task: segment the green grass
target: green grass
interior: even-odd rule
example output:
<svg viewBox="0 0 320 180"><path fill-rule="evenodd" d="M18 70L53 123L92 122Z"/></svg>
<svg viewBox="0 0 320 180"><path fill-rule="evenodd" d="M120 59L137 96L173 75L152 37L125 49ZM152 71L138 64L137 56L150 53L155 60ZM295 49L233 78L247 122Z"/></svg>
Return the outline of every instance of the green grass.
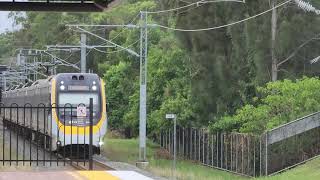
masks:
<svg viewBox="0 0 320 180"><path fill-rule="evenodd" d="M177 175L178 179L193 180L193 179L202 180L206 180L210 179L215 180L231 180L235 179L244 180L250 179L248 178L239 176L223 171L218 170L211 168L205 167L196 163L189 161L183 160L179 160L177 164ZM133 164L137 161L139 153L138 152L138 139L106 139L105 145L103 149L103 154L108 158L115 161L127 162ZM303 165L278 175L270 177L256 178L259 180L298 180L302 179L311 180L320 180L320 157L307 163ZM158 155L158 151L159 147L155 144L149 142L147 145L147 158L149 162L148 171L163 177L168 177L172 176L172 160L165 159Z"/></svg>

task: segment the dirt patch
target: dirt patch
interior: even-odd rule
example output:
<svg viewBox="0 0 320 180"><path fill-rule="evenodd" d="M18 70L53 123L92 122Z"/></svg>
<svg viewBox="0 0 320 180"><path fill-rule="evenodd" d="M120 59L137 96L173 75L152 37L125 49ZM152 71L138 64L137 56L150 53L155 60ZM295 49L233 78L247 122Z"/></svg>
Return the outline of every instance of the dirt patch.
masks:
<svg viewBox="0 0 320 180"><path fill-rule="evenodd" d="M160 148L156 150L155 154L155 158L160 159L165 159L169 160L172 159L172 156L166 149Z"/></svg>
<svg viewBox="0 0 320 180"><path fill-rule="evenodd" d="M107 135L107 138L112 139L124 139L125 137L124 133L122 131L116 130L110 130Z"/></svg>

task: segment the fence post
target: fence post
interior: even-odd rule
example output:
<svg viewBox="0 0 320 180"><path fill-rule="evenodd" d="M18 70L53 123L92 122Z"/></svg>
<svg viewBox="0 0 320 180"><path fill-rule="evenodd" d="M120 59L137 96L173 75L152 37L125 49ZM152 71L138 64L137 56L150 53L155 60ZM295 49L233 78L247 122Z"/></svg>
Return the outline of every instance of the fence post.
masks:
<svg viewBox="0 0 320 180"><path fill-rule="evenodd" d="M231 132L230 137L230 169L232 172L233 168L233 135Z"/></svg>
<svg viewBox="0 0 320 180"><path fill-rule="evenodd" d="M185 157L185 128L183 128L182 131L182 157Z"/></svg>
<svg viewBox="0 0 320 180"><path fill-rule="evenodd" d="M262 137L261 135L259 138L259 152L260 166L260 174L258 175L262 176L262 139L261 141Z"/></svg>
<svg viewBox="0 0 320 180"><path fill-rule="evenodd" d="M89 111L89 119L90 123L89 134L89 170L93 170L93 146L92 148L93 144L93 98L90 98Z"/></svg>
<svg viewBox="0 0 320 180"><path fill-rule="evenodd" d="M201 160L201 150L200 152L201 148L201 129L198 129L198 162L202 161Z"/></svg>
<svg viewBox="0 0 320 180"><path fill-rule="evenodd" d="M265 137L265 150L266 148L265 153L265 174L267 177L268 173L268 132L266 132Z"/></svg>

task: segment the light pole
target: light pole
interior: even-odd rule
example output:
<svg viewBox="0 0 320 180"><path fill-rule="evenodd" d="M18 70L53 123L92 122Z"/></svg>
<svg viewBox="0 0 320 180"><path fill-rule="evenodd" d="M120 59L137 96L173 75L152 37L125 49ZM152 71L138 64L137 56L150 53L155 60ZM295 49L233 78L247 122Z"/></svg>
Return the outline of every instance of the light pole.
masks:
<svg viewBox="0 0 320 180"><path fill-rule="evenodd" d="M170 119L174 121L174 142L173 146L174 146L173 154L174 152L173 157L174 155L173 164L173 178L176 179L176 124L177 126L176 120L176 116L177 118L176 114L166 114L166 119Z"/></svg>

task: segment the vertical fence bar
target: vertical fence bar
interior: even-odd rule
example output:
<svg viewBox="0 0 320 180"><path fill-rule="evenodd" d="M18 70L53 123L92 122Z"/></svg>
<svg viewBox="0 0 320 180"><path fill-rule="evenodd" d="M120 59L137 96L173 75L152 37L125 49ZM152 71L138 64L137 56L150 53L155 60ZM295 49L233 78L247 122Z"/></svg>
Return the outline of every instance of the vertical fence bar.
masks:
<svg viewBox="0 0 320 180"><path fill-rule="evenodd" d="M209 165L210 164L209 161L209 155L210 155L209 151L210 143L209 145L210 142L209 133L206 134L207 140L207 145L206 158L207 156L206 160L206 164Z"/></svg>
<svg viewBox="0 0 320 180"><path fill-rule="evenodd" d="M89 117L90 121L90 125L89 138L89 170L93 170L93 146L92 148L93 144L93 98L90 98L90 119Z"/></svg>
<svg viewBox="0 0 320 180"><path fill-rule="evenodd" d="M6 117L6 108L3 109L4 113L2 121L2 140L3 138L2 143L2 160L3 158L2 164L4 167L4 163L5 161L3 160L7 160L5 158L5 141L4 143L5 139L6 129L5 125Z"/></svg>
<svg viewBox="0 0 320 180"><path fill-rule="evenodd" d="M182 153L183 151L182 156L183 157L185 157L185 128L183 128L182 131Z"/></svg>
<svg viewBox="0 0 320 180"><path fill-rule="evenodd" d="M236 160L235 165L235 169L237 173L238 171L238 136L240 135L236 134L235 137L235 147L236 145L235 149L236 147L235 154L236 152L235 157L235 162Z"/></svg>
<svg viewBox="0 0 320 180"><path fill-rule="evenodd" d="M160 132L160 146L162 149L162 129Z"/></svg>
<svg viewBox="0 0 320 180"><path fill-rule="evenodd" d="M224 150L225 164L225 169L229 170L228 169L228 152L227 154L228 150L228 142L227 144L228 138L228 134L224 134L224 142L223 140L224 144L225 149L224 147L225 152Z"/></svg>
<svg viewBox="0 0 320 180"><path fill-rule="evenodd" d="M19 119L19 108L17 105L16 120L16 124L15 128L16 132L16 166L18 166L18 159L19 159L18 157L19 153L18 155L19 149L19 121L18 123Z"/></svg>
<svg viewBox="0 0 320 180"><path fill-rule="evenodd" d="M241 171L243 175L244 172L244 139L243 141L244 137L245 136L241 135L241 149L242 147L241 152L241 164L242 168Z"/></svg>
<svg viewBox="0 0 320 180"><path fill-rule="evenodd" d="M171 150L172 143L171 145L171 130L169 130L168 143L169 154L171 155L172 151Z"/></svg>
<svg viewBox="0 0 320 180"><path fill-rule="evenodd" d="M268 132L266 132L265 137L265 174L267 177L268 173Z"/></svg>
<svg viewBox="0 0 320 180"><path fill-rule="evenodd" d="M253 149L254 147L253 152L253 159L254 157L253 162L253 177L256 177L256 156L255 158L256 154L256 140L253 136Z"/></svg>
<svg viewBox="0 0 320 180"><path fill-rule="evenodd" d="M193 155L193 160L196 160L197 156L196 153L197 155L196 151L197 147L196 149L197 146L196 139L197 132L195 128L194 130L194 142L193 147L194 145L193 149L194 149L192 153Z"/></svg>
<svg viewBox="0 0 320 180"><path fill-rule="evenodd" d="M192 161L193 157L193 152L192 154L193 150L193 130L194 129L190 128L190 138L191 140L189 152L190 158Z"/></svg>
<svg viewBox="0 0 320 180"><path fill-rule="evenodd" d="M83 146L84 144L83 148L84 146L83 150L84 156L83 157L84 161L83 162L84 166L86 166L86 127L83 127L84 133L84 138L83 136L84 140L84 143ZM87 125L87 119L85 119L85 125ZM89 112L90 114L90 110L89 108Z"/></svg>
<svg viewBox="0 0 320 180"><path fill-rule="evenodd" d="M23 110L23 167L25 164L25 146L26 132L26 126L25 122L26 114L26 105L24 105Z"/></svg>
<svg viewBox="0 0 320 180"><path fill-rule="evenodd" d="M64 127L63 131L63 135L64 147L65 147L65 142L66 138L65 140L66 126L66 117L65 119L66 115L66 105L64 105L64 110L63 108L64 112L64 116L63 120L64 126L62 127ZM66 159L66 151L65 150L66 148L63 148L63 164L65 167Z"/></svg>
<svg viewBox="0 0 320 180"><path fill-rule="evenodd" d="M259 154L260 158L259 156L260 162L260 174L258 175L262 176L262 142L261 141L262 135L259 139Z"/></svg>
<svg viewBox="0 0 320 180"><path fill-rule="evenodd" d="M77 159L76 162L78 166L79 161L80 157L79 159L80 155L79 142L79 120L77 123L77 128L76 126L77 132L77 156L76 154Z"/></svg>
<svg viewBox="0 0 320 180"><path fill-rule="evenodd" d="M197 132L198 136L198 161L201 162L201 153L200 155L201 151L200 153L201 147L201 129L198 129L198 134Z"/></svg>
<svg viewBox="0 0 320 180"><path fill-rule="evenodd" d="M232 172L233 168L233 135L231 132L229 138L230 136L230 169Z"/></svg>
<svg viewBox="0 0 320 180"><path fill-rule="evenodd" d="M248 175L252 175L250 173L250 166L251 168L250 164L251 160L250 162L250 136L248 136L246 137L247 141L247 158L248 156L247 169L248 170L247 173Z"/></svg>
<svg viewBox="0 0 320 180"><path fill-rule="evenodd" d="M56 123L57 136L57 140L60 142L58 145L58 143L56 144L57 150L58 153L59 151L60 146L59 148L60 144L61 145L60 136L60 132L59 123ZM56 112L58 112L57 116L58 118L61 112L59 105L55 104L54 105L56 109ZM56 160L57 162L56 161L57 164L55 165L59 166L59 158L60 157L56 156Z"/></svg>
<svg viewBox="0 0 320 180"><path fill-rule="evenodd" d="M71 118L70 123L71 128L70 139L70 161L72 164L73 154L72 150L73 148L73 140L72 142L73 138L73 106L71 103L70 112L70 118L71 116L70 120Z"/></svg>
<svg viewBox="0 0 320 180"><path fill-rule="evenodd" d="M219 134L217 131L216 138L216 167L219 167Z"/></svg>
<svg viewBox="0 0 320 180"><path fill-rule="evenodd" d="M46 133L47 135L46 130L46 106L44 106L43 111L43 116L44 128L44 132L43 130L44 135L42 136L44 136L44 140L43 145L44 143L43 149L44 147L43 158L43 166L45 166L46 158L45 154L47 153L45 153L46 147Z"/></svg>
<svg viewBox="0 0 320 180"><path fill-rule="evenodd" d="M176 142L177 140L177 154L178 154L182 153L180 151L180 138L181 132L180 134L181 130L180 132L180 127L181 126L177 127L176 132L177 136L175 137L177 137Z"/></svg>
<svg viewBox="0 0 320 180"><path fill-rule="evenodd" d="M30 160L29 164L31 167L32 163L32 146L31 146L33 135L33 130L31 130L30 132L29 145L30 143L29 148L29 160ZM29 121L30 128L32 127L33 115L33 111L34 107L33 106L29 107L31 108L30 119L30 123Z"/></svg>
<svg viewBox="0 0 320 180"><path fill-rule="evenodd" d="M9 156L10 156L9 158L10 162L9 163L11 167L11 162L12 158L11 160L12 151L11 140L12 136L11 131L10 129L12 125L11 126L12 120L12 105L10 108L10 117L9 132Z"/></svg>
<svg viewBox="0 0 320 180"><path fill-rule="evenodd" d="M205 133L203 128L202 131L202 162L204 165L205 161L205 159L204 161L205 157Z"/></svg>
<svg viewBox="0 0 320 180"><path fill-rule="evenodd" d="M219 151L220 157L220 168L223 168L223 157L224 159L223 152L223 148L224 150L223 143L223 139L224 133L221 133L219 139L220 137L220 153Z"/></svg>
<svg viewBox="0 0 320 180"><path fill-rule="evenodd" d="M38 167L39 154L38 150L39 152L39 108L40 108L38 104L37 109L37 114L36 121L37 125L36 140L36 147L37 145L36 150L37 150L36 157L36 164Z"/></svg>
<svg viewBox="0 0 320 180"><path fill-rule="evenodd" d="M211 160L211 164L213 167L214 155L214 142L213 144L214 140L214 136L212 133L211 138L212 142L211 143L211 153L212 155Z"/></svg>
<svg viewBox="0 0 320 180"><path fill-rule="evenodd" d="M53 138L52 134L53 130L52 124L53 118L51 118L47 120L50 121L50 135L49 139L50 153L50 166L52 166L52 152L53 154L52 149L52 136ZM53 108L51 104L49 106L49 116L51 113L51 117L53 117L52 112L53 112L52 109Z"/></svg>
<svg viewBox="0 0 320 180"><path fill-rule="evenodd" d="M167 133L168 133L166 129L164 136L164 149L168 150L167 149Z"/></svg>

